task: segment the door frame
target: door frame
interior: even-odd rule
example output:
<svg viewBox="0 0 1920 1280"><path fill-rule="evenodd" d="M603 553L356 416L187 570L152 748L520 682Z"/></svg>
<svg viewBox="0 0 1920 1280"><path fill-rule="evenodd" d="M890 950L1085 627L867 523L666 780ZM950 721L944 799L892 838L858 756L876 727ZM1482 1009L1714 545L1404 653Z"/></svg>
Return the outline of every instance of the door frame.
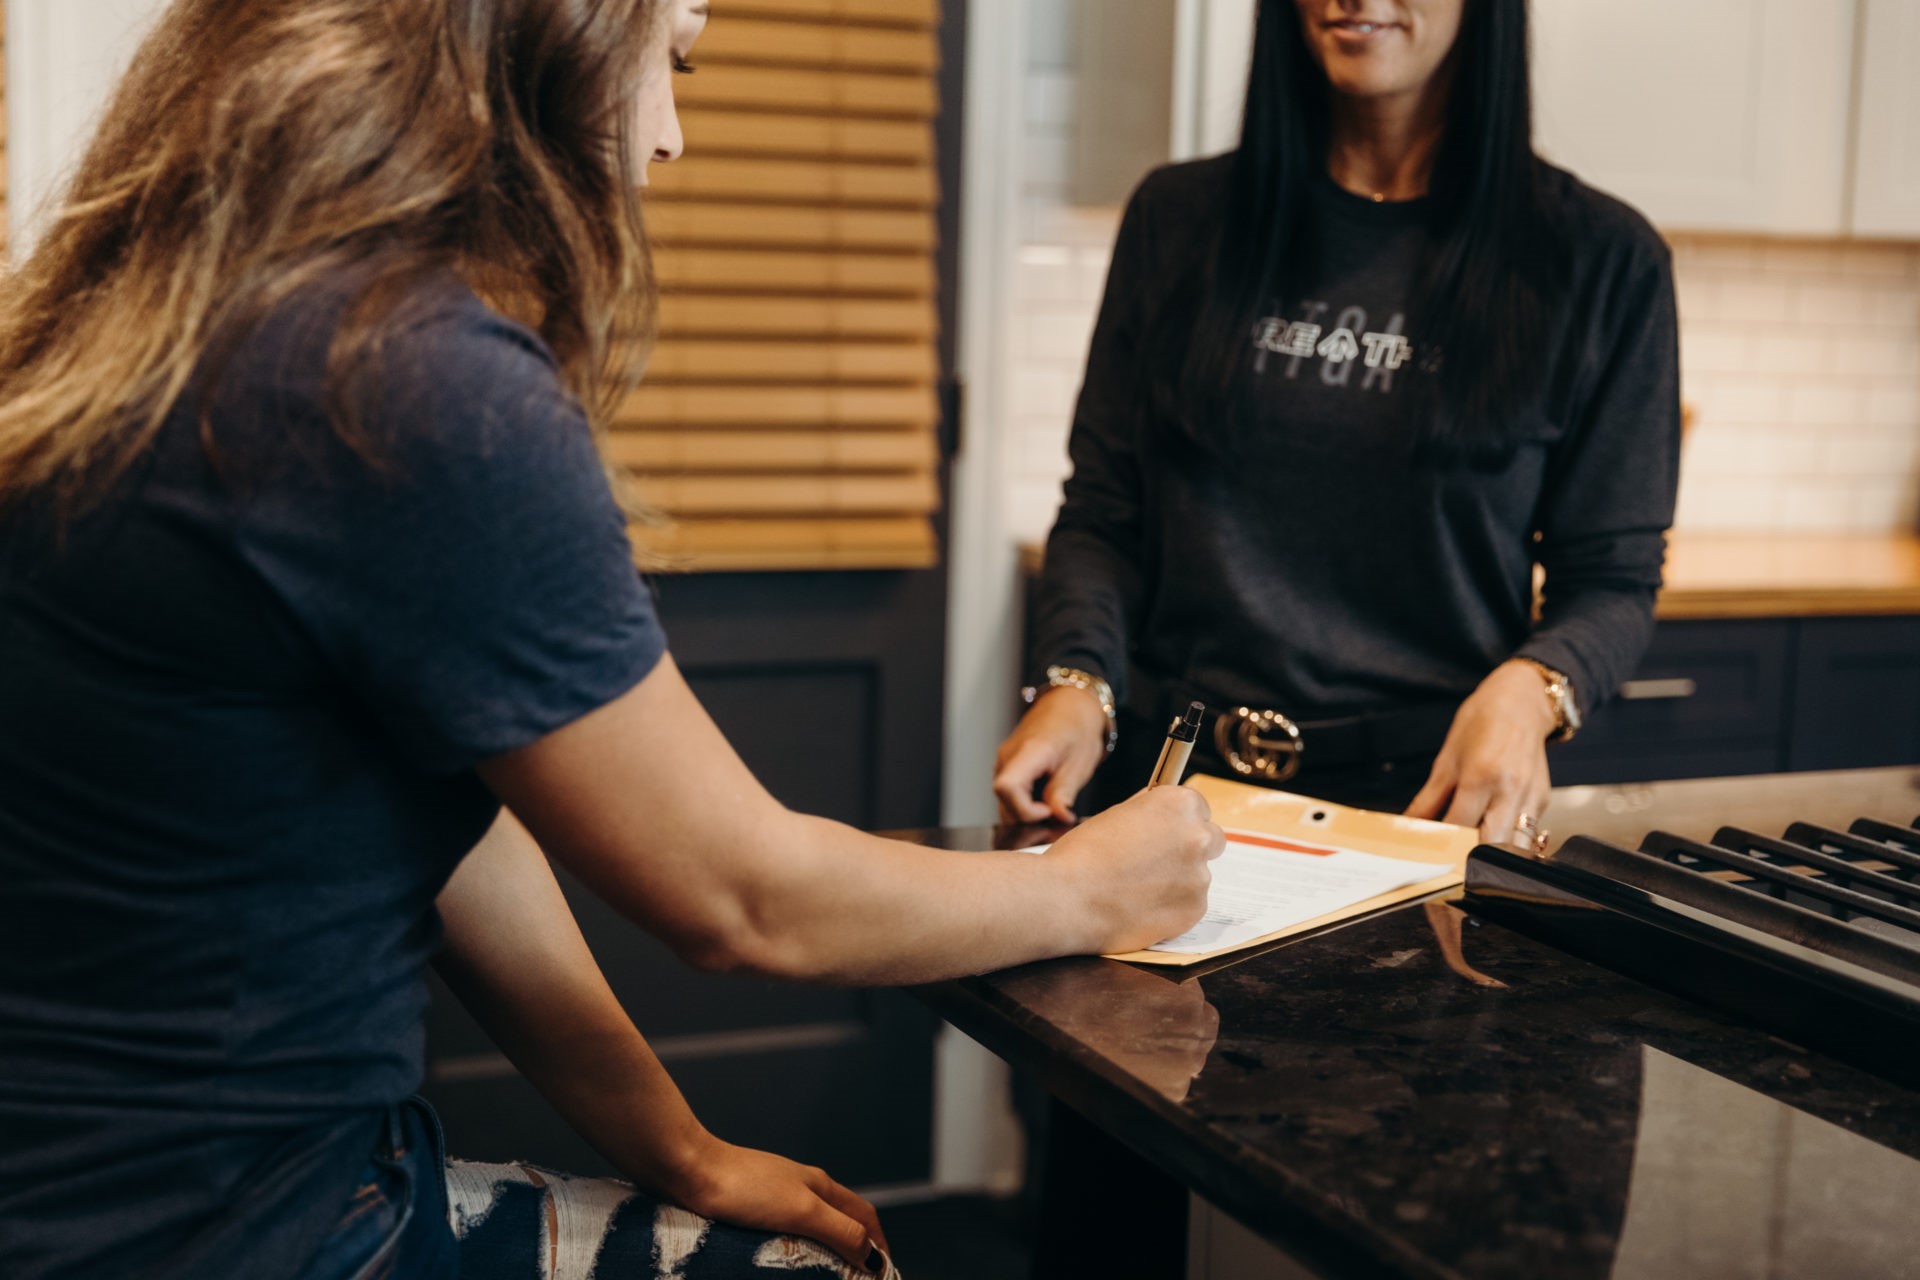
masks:
<svg viewBox="0 0 1920 1280"><path fill-rule="evenodd" d="M955 368L961 387L959 444L951 462L949 500L947 654L944 706L942 822L953 827L990 823L994 817L991 784L993 753L1014 722L1014 693L1020 678L1017 554L1005 514L1006 440L1011 345L1010 314L1019 244L1020 182L1025 153L1024 107L1029 15L1021 0L948 0L950 10L964 10L965 62L962 119ZM935 1045L934 1192L1013 1191L1022 1177L1022 1139L1011 1106L1006 1064L950 1026L943 1025Z"/></svg>

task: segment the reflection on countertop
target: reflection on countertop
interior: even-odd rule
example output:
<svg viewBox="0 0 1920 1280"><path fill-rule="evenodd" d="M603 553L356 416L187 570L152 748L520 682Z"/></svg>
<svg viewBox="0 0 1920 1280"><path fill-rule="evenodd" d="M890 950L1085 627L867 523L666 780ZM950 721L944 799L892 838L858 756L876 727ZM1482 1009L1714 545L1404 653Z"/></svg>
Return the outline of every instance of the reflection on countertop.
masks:
<svg viewBox="0 0 1920 1280"><path fill-rule="evenodd" d="M1194 1078L1204 1069L1218 1036L1221 1018L1198 983L1171 982L1154 970L1083 956L1016 971L1007 976L1002 989L1032 1012L1048 1021L1174 1103L1186 1099Z"/></svg>
<svg viewBox="0 0 1920 1280"><path fill-rule="evenodd" d="M1189 1090L1186 1113L1284 1170L1326 1219L1368 1236L1403 1275L1651 1277L1881 1275L1886 1271L1790 1269L1781 1236L1755 1238L1721 1270L1699 1262L1721 1230L1706 1200L1665 1216L1636 1202L1680 1189L1682 1172L1641 1151L1647 1131L1691 1130L1690 1144L1741 1142L1723 1105L1689 1111L1689 1094L1648 1076L1650 1062L1676 1063L1738 1095L1840 1130L1916 1178L1920 1169L1920 1098L1527 939L1441 906L1461 926L1465 964L1498 986L1456 972L1426 910L1400 910L1197 980L1223 1019L1218 1044ZM1844 1198L1828 1206L1825 1230L1846 1236L1864 1257L1920 1250L1920 1224L1876 1199ZM1818 1187L1842 1176L1843 1146L1778 1148L1779 1178ZM1776 1266L1749 1267L1753 1253L1770 1250Z"/></svg>
<svg viewBox="0 0 1920 1280"><path fill-rule="evenodd" d="M1860 1224L1906 1224L1920 1201L1920 1162L1653 1048L1643 1049L1639 1119L1625 1215L1612 1273L1621 1279L1672 1272L1701 1277L1812 1276L1897 1277L1920 1274L1911 1230L1859 1229Z"/></svg>
<svg viewBox="0 0 1920 1280"><path fill-rule="evenodd" d="M1920 1275L1920 1096L1441 903L1413 904L1272 949L1198 976L1091 959L1051 962L928 989L927 998L948 1018L1151 1159L1323 1273L1433 1277L1803 1277ZM1731 821L1764 829L1774 814L1819 821L1873 814L1905 822L1920 812L1920 770L1570 789L1555 797L1554 827L1634 844L1653 825L1689 830Z"/></svg>

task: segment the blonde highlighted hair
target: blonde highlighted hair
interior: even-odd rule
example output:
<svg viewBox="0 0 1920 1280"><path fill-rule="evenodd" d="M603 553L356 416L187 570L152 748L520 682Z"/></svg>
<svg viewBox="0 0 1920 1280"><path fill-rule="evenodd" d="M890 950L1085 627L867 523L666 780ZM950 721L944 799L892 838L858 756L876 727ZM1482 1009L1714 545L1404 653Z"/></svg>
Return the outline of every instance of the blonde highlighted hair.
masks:
<svg viewBox="0 0 1920 1280"><path fill-rule="evenodd" d="M537 330L556 354L566 383L599 425L628 386L653 325L655 293L633 171L629 109L660 21L661 0L175 0L144 43L110 104L65 198L29 259L0 283L0 509L49 491L67 512L97 497L142 453L206 360L292 291L325 279L352 278L363 286L328 355L331 378L344 380L427 275L452 269L499 309ZM357 449L366 447L346 415L335 426Z"/></svg>

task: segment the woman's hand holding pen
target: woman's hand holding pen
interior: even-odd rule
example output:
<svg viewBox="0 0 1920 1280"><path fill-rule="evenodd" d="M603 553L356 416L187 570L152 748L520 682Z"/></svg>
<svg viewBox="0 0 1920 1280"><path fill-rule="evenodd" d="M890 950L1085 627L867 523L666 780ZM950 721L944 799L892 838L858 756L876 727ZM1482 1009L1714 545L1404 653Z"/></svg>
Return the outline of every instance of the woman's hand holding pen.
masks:
<svg viewBox="0 0 1920 1280"><path fill-rule="evenodd" d="M1147 789L1076 827L1055 842L1045 858L1072 875L1091 935L1072 949L1104 954L1139 949L1185 932L1204 915L1211 878L1210 862L1224 851L1224 832L1210 819L1210 806L1198 792L1178 785Z"/></svg>
<svg viewBox="0 0 1920 1280"><path fill-rule="evenodd" d="M1078 821L1072 805L1104 758L1108 723L1098 699L1089 691L1071 686L1059 686L1042 692L997 752L993 785L1003 821L1029 823L1052 821L1067 824ZM1044 778L1047 783L1039 801L1034 798L1034 787Z"/></svg>
<svg viewBox="0 0 1920 1280"><path fill-rule="evenodd" d="M1522 814L1536 822L1543 814L1551 786L1545 745L1558 723L1536 668L1512 660L1495 669L1460 707L1426 784L1406 811L1407 815L1480 828L1483 841L1502 844L1512 839Z"/></svg>

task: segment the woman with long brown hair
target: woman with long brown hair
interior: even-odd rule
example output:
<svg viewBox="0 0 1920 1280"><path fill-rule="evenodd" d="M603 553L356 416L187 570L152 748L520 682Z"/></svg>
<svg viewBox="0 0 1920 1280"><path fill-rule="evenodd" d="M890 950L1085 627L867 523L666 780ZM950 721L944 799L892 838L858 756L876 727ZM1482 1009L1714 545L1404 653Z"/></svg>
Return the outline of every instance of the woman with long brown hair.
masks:
<svg viewBox="0 0 1920 1280"><path fill-rule="evenodd" d="M605 985L553 881L548 854L693 964L858 985L931 980L1067 952L1130 949L1179 932L1199 916L1218 835L1194 792L1161 788L1068 835L1048 855L930 853L787 811L758 786L693 699L670 658L595 446L593 426L625 386L616 339L647 331L653 299L636 195L648 163L680 152L670 87L707 18L701 0L175 0L139 53L43 242L0 291L0 1272L15 1280L92 1276L247 1277L840 1274L887 1269L873 1207L822 1172L717 1140L699 1125ZM439 946L441 971L517 1066L633 1183L578 1180L523 1167L448 1164L431 1114L408 1098L420 1078L422 969Z"/></svg>

